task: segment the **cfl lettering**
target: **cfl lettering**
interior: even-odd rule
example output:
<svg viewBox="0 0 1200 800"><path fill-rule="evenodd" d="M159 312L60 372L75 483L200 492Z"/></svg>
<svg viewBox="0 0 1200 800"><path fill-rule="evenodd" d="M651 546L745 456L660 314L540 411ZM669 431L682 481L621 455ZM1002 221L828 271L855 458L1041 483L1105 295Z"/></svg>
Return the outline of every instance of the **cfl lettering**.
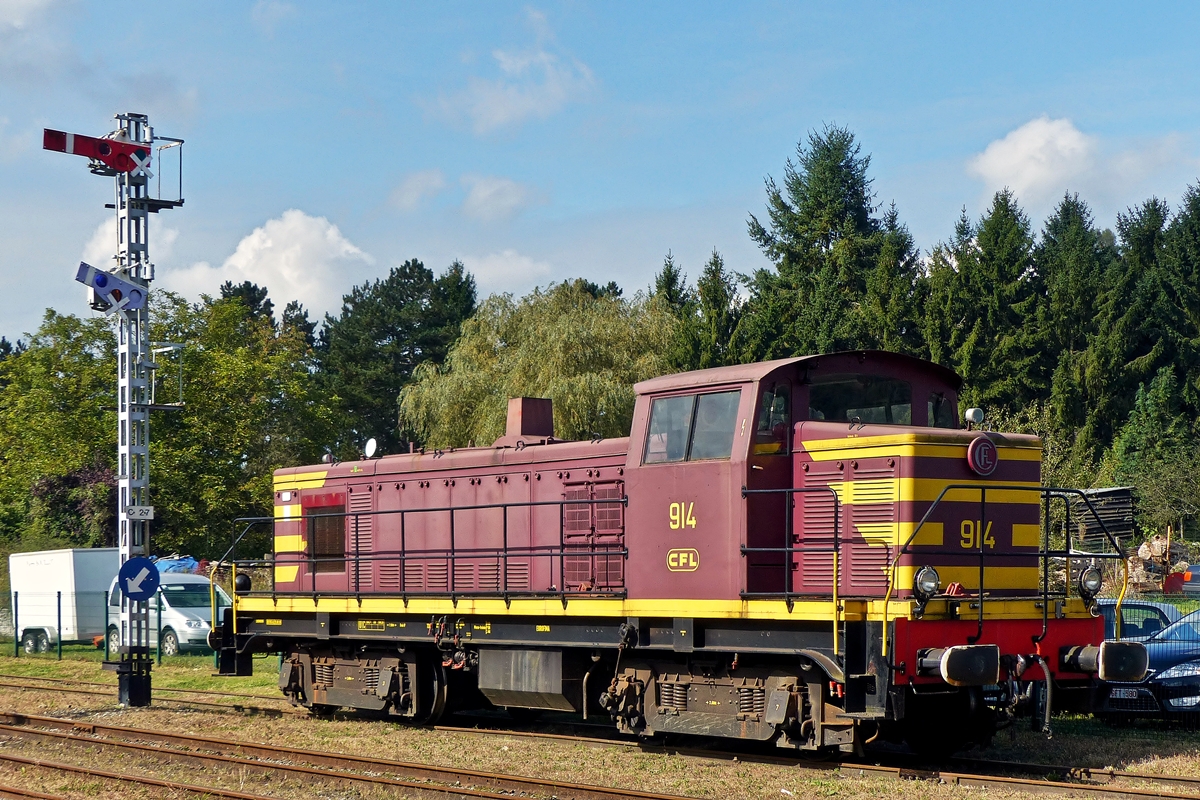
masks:
<svg viewBox="0 0 1200 800"><path fill-rule="evenodd" d="M699 565L699 555L697 550L693 549L673 549L667 552L667 565L669 570L673 572L691 572L697 570Z"/></svg>

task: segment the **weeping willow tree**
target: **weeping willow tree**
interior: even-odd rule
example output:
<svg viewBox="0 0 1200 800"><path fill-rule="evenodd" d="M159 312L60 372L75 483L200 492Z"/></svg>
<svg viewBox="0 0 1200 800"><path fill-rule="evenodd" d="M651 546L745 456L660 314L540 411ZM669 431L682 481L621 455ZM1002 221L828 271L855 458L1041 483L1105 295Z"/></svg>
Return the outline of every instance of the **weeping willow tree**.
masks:
<svg viewBox="0 0 1200 800"><path fill-rule="evenodd" d="M504 433L508 398L522 396L547 397L553 401L556 436L564 439L628 436L634 401L633 383L668 372L667 358L677 322L659 303L639 295L630 301L578 281L551 285L517 300L507 294L490 296L466 323L442 366L427 362L417 367L412 382L399 393L400 425L429 447L451 447L490 443Z"/></svg>

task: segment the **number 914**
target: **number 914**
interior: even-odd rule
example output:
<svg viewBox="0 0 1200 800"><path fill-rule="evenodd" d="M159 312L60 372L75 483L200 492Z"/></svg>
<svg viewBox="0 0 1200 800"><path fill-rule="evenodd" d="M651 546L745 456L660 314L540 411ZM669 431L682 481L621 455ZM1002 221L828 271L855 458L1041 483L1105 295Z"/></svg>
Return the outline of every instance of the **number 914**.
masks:
<svg viewBox="0 0 1200 800"><path fill-rule="evenodd" d="M695 528L697 525L697 521L694 515L694 503L676 502L671 502L669 510L670 529L675 530L686 528Z"/></svg>

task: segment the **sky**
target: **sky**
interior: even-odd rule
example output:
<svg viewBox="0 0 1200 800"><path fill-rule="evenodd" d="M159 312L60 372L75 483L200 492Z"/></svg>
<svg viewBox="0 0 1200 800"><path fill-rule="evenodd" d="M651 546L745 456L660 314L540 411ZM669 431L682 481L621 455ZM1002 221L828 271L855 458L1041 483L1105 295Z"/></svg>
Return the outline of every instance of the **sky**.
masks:
<svg viewBox="0 0 1200 800"><path fill-rule="evenodd" d="M90 175L82 158L41 150L43 127L99 136L113 129L115 112L147 113L159 135L183 138L183 206L152 219L150 250L159 286L195 299L229 280L265 284L277 306L299 299L315 318L340 311L342 294L412 257L439 273L457 258L475 275L482 297L576 277L618 282L629 295L650 285L668 250L693 278L714 248L740 274L771 266L746 234L747 219L764 211L764 178L780 175L807 133L830 123L849 127L869 154L878 202L894 203L924 252L950 236L961 209L978 219L996 190L1011 187L1038 229L1064 192L1079 192L1104 228L1124 209L1156 194L1174 205L1200 175L1200 7L1194 4L1024 3L387 3L219 2L160 4L66 0L0 0L0 328L11 341L36 329L45 309L90 315L74 274L78 262L109 264L113 249L112 179ZM155 165L166 195L174 192L176 150Z"/></svg>

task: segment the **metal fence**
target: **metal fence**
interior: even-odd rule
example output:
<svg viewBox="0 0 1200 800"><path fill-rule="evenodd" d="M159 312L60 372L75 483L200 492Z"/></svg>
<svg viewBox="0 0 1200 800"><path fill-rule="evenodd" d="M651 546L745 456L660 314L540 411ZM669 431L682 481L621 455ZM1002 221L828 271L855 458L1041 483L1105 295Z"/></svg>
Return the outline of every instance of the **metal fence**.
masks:
<svg viewBox="0 0 1200 800"><path fill-rule="evenodd" d="M39 657L62 658L64 645L73 646L83 645L103 652L105 659L117 657L121 643L119 630L121 597L115 591L111 598L108 592L46 592L12 591L6 615L12 637L12 656L17 657ZM161 589L150 602L148 612L147 641L126 643L155 648L160 664L163 655L170 655L183 644L194 646L196 642L185 640L184 634L170 629L170 607L164 605Z"/></svg>

